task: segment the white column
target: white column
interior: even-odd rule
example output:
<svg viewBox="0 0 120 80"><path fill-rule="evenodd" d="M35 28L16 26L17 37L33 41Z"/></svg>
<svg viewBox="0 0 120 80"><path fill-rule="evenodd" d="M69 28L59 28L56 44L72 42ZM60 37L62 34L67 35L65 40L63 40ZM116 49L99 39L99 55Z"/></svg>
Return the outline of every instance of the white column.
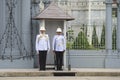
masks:
<svg viewBox="0 0 120 80"><path fill-rule="evenodd" d="M41 26L44 27L45 27L45 20L40 20L39 28L39 30Z"/></svg>
<svg viewBox="0 0 120 80"><path fill-rule="evenodd" d="M31 52L31 29L30 22L31 18L30 7L30 1L32 0L22 0L22 39L26 49L27 49L27 51Z"/></svg>
<svg viewBox="0 0 120 80"><path fill-rule="evenodd" d="M87 34L88 41L91 46L92 43L92 31L93 29L91 21L91 7L92 3L91 0L89 0L89 4L88 15L88 21Z"/></svg>
<svg viewBox="0 0 120 80"><path fill-rule="evenodd" d="M64 20L64 31L65 41L66 39L66 20ZM64 53L64 70L67 66L66 65L66 50Z"/></svg>
<svg viewBox="0 0 120 80"><path fill-rule="evenodd" d="M106 0L106 21L105 34L105 41L106 45L105 43L106 47L107 54L111 54L112 48L112 0Z"/></svg>
<svg viewBox="0 0 120 80"><path fill-rule="evenodd" d="M117 0L118 3L117 8L117 49L119 52L120 54L120 0Z"/></svg>

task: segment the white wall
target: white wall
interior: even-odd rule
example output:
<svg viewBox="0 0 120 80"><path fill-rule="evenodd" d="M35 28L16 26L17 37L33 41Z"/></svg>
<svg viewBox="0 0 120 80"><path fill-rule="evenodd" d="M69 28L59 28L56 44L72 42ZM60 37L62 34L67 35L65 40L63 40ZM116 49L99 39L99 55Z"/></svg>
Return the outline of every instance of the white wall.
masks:
<svg viewBox="0 0 120 80"><path fill-rule="evenodd" d="M113 53L108 55L105 50L70 50L70 63L72 68L120 68L120 53L119 55L117 51L113 51ZM66 55L67 59L67 66L68 64L68 56L69 56L67 51L67 57Z"/></svg>

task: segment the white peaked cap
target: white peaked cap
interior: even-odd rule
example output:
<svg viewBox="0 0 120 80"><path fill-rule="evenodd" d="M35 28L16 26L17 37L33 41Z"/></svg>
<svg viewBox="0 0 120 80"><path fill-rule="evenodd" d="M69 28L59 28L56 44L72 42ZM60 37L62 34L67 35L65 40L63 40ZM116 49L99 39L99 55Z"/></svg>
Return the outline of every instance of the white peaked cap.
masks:
<svg viewBox="0 0 120 80"><path fill-rule="evenodd" d="M41 30L46 30L45 27L41 26L40 29Z"/></svg>
<svg viewBox="0 0 120 80"><path fill-rule="evenodd" d="M56 32L62 32L61 28L57 28Z"/></svg>

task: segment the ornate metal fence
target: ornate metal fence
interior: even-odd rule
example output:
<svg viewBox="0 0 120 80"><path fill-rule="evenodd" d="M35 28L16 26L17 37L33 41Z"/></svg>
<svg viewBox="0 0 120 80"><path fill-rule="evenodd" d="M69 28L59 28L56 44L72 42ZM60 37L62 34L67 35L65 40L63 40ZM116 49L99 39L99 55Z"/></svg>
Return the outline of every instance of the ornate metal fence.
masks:
<svg viewBox="0 0 120 80"><path fill-rule="evenodd" d="M74 49L87 50L96 50L96 49L98 50L105 49L105 23L106 25L105 21L106 15L105 17L106 7L104 1L61 1L56 3L61 7L62 8L63 8L66 13L67 15L67 13L73 16L75 19L74 21L68 22L67 27L67 46L70 46L70 49ZM113 28L112 32L113 30L112 37L112 46L115 51L116 47L116 28L117 20L116 22L117 15L116 17L117 11L116 7L117 6L113 5Z"/></svg>
<svg viewBox="0 0 120 80"><path fill-rule="evenodd" d="M113 10L112 14L113 18L112 33L112 52L111 54L107 54L107 50L105 48L105 34L106 20L105 22L106 14L106 6L104 2L105 1L101 1L97 0L99 1L67 1L57 2L58 5L62 8L63 8L65 12L71 15L76 19L73 21L68 22L66 26L67 26L67 31L66 35L67 43L67 60L68 68L73 67L96 67L100 68L115 67L119 67L119 55L116 49L116 35L117 15L117 11L115 3L113 6ZM114 61L116 61L114 66L110 66L112 65L109 65L114 63Z"/></svg>

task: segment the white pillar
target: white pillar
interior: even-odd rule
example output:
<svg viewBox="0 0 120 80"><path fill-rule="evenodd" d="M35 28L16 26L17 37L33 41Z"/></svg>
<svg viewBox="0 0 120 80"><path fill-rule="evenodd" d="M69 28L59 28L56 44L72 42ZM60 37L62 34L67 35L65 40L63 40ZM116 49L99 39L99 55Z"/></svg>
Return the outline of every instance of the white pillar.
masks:
<svg viewBox="0 0 120 80"><path fill-rule="evenodd" d="M92 30L93 30L91 17L91 8L92 4L91 0L89 0L89 4L88 15L88 21L87 34L88 41L91 46L92 43Z"/></svg>
<svg viewBox="0 0 120 80"><path fill-rule="evenodd" d="M119 52L120 54L120 0L117 0L118 3L117 8L117 49Z"/></svg>
<svg viewBox="0 0 120 80"><path fill-rule="evenodd" d="M105 42L107 54L111 54L112 48L112 0L106 0L106 21L105 34Z"/></svg>
<svg viewBox="0 0 120 80"><path fill-rule="evenodd" d="M64 20L64 31L65 41L66 39L66 20ZM66 50L64 53L64 70L67 66L66 65Z"/></svg>
<svg viewBox="0 0 120 80"><path fill-rule="evenodd" d="M31 15L30 11L31 13L30 8L30 4L31 0L22 0L22 39L26 49L28 52L31 52L31 28L30 23Z"/></svg>
<svg viewBox="0 0 120 80"><path fill-rule="evenodd" d="M45 20L40 20L39 28L39 30L41 26L44 27L45 27Z"/></svg>

